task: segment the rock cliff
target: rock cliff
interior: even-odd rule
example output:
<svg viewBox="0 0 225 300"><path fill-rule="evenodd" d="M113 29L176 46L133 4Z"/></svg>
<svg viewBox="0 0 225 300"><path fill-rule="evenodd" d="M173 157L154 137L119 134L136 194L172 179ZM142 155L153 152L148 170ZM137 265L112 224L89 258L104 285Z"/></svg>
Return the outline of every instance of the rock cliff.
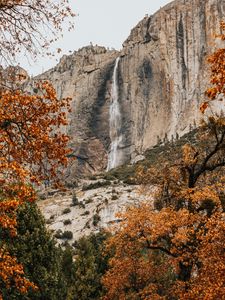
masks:
<svg viewBox="0 0 225 300"><path fill-rule="evenodd" d="M109 114L110 110L113 72L116 58L121 57L117 67L118 103L121 117L120 142L117 146L119 151L123 153L121 163L132 159L157 143L161 140L172 139L187 132L197 124L200 117L199 110L199 104L204 98L204 92L208 82L208 67L206 63L206 58L218 45L214 38L214 34L219 32L219 23L225 13L225 0L178 0L170 3L151 16L147 16L133 29L120 52L93 45L81 49L68 56L64 56L56 67L39 76L39 78L46 78L51 80L56 88L59 96L72 96L72 112L69 116L70 123L67 129L68 133L71 137L71 145L74 154L78 159L72 162L67 171L66 176L70 182L74 174L100 171L107 167L108 154L110 150L110 129Z"/></svg>
<svg viewBox="0 0 225 300"><path fill-rule="evenodd" d="M63 56L57 66L50 70L38 76L38 79L46 79L51 80L56 90L59 97L71 97L72 101L71 106L73 111L68 115L69 123L67 129L67 133L70 137L70 146L73 150L72 156L78 158L71 161L66 173L66 179L71 183L75 175L85 174L97 172L106 168L107 162L107 151L110 145L109 130L109 113L110 93L111 79L115 60L119 53L114 50L107 50L103 47L90 45L79 50L68 56Z"/></svg>

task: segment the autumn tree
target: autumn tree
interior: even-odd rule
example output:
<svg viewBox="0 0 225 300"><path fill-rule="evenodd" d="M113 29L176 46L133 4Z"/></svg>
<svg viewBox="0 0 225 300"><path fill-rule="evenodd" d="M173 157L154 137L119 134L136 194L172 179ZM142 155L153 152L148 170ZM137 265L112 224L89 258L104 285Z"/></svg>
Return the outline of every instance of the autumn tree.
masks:
<svg viewBox="0 0 225 300"><path fill-rule="evenodd" d="M22 52L35 57L40 54L46 53L50 44L55 41L61 36L63 27L70 29L73 27L72 18L74 14L68 4L68 0L56 0L58 1L48 0L44 1L40 0L0 0L0 17L1 21L0 26L0 56L1 62L6 63L4 62L10 63L14 62L16 57Z"/></svg>
<svg viewBox="0 0 225 300"><path fill-rule="evenodd" d="M16 210L23 202L35 200L36 196L31 184L37 184L55 177L57 169L61 166L65 166L67 162L66 156L68 152L66 145L69 137L59 131L60 126L67 124L65 110L69 104L69 99L58 99L52 86L48 82L44 82L37 85L41 92L35 95L24 93L19 90L13 91L5 90L1 92L0 115L0 170L1 174L0 223L1 227L12 237L16 235ZM1 267L0 277L7 286L14 281L15 286L20 287L24 286L21 291L25 292L30 285L24 280L24 285L18 280L23 276L22 266L18 265L14 272L12 267L16 260L9 261L10 256L4 243L1 239L0 249Z"/></svg>
<svg viewBox="0 0 225 300"><path fill-rule="evenodd" d="M11 256L4 239L5 235L12 239L17 235L17 229L16 210L25 202L31 202L35 200L36 196L33 186L51 179L57 174L56 170L67 163L67 146L68 137L60 132L61 127L67 124L66 115L69 104L69 99L58 99L55 90L49 82L38 82L29 90L33 92L24 91L19 83L23 76L12 73L6 78L2 68L0 74L0 228L1 232L0 247L0 284L8 289L14 288L24 295L30 288L37 289L25 276L23 267L16 258ZM49 33L55 39L61 35L63 21L73 16L66 0L53 1L21 0L0 0L0 11L1 20L0 29L0 58L2 63L7 64L15 60L16 56L24 51L34 56L48 49L49 44L54 40L49 40ZM2 294L0 290L0 299L2 299Z"/></svg>
<svg viewBox="0 0 225 300"><path fill-rule="evenodd" d="M161 167L161 177L158 170L139 170L139 176L143 178L144 183L158 182L158 187L155 204L159 202L163 203L154 207L153 203L143 203L136 207L132 207L119 217L123 220L114 230L114 234L107 243L109 249L115 249L115 255L110 261L111 267L103 278L103 283L107 289L107 293L104 299L190 299L223 299L225 294L225 257L224 246L225 242L224 201L224 183L225 120L224 115L216 115L206 117L198 131L196 145L187 144L183 148L183 154L180 160ZM224 99L225 91L225 49L219 49L208 59L211 66L211 79L212 87L205 92L209 99L201 105L201 111L205 112L212 101ZM222 30L225 26L222 22Z"/></svg>

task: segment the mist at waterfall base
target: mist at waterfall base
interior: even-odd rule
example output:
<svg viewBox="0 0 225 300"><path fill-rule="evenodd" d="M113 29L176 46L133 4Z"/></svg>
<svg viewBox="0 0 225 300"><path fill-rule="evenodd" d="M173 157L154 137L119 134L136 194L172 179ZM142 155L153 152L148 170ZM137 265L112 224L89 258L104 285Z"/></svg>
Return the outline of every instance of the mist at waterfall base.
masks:
<svg viewBox="0 0 225 300"><path fill-rule="evenodd" d="M122 118L120 110L119 99L118 77L118 68L120 57L118 57L115 62L113 73L112 82L111 96L111 100L109 112L109 117L110 137L111 143L110 147L110 151L108 155L108 160L107 171L120 165L122 161L122 153L121 149L123 140L123 136L121 132L122 122Z"/></svg>

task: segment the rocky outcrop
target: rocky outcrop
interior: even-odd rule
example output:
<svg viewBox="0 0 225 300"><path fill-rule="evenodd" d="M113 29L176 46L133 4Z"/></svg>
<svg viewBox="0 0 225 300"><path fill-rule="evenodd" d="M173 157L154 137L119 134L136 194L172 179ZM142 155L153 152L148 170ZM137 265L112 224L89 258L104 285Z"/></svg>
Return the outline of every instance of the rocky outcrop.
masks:
<svg viewBox="0 0 225 300"><path fill-rule="evenodd" d="M4 88L8 87L9 88L15 89L27 82L30 79L28 74L26 70L25 70L19 66L9 66L5 68L3 68L0 64L0 85Z"/></svg>
<svg viewBox="0 0 225 300"><path fill-rule="evenodd" d="M206 58L209 53L213 52L217 45L213 35L219 32L219 23L225 12L225 0L180 0L174 1L162 8L152 16L147 16L132 30L130 35L123 45L122 51L107 50L103 47L93 46L85 47L70 56L64 56L56 67L41 75L41 78L51 79L57 90L59 96L69 96L73 98L72 105L72 112L69 116L70 122L67 130L71 138L73 153L78 159L72 162L66 175L70 181L74 174L103 170L107 165L107 155L110 147L109 128L109 111L112 81L112 75L116 57L120 56L118 68L118 100L122 117L122 148L124 152L124 162L134 158L160 141L174 138L185 133L195 126L200 118L199 105L204 98L204 92L208 83L209 76Z"/></svg>
<svg viewBox="0 0 225 300"><path fill-rule="evenodd" d="M66 180L70 182L76 179L74 177L90 173L94 173L105 169L107 164L107 151L110 145L109 132L109 113L110 93L111 79L115 60L119 53L114 50L108 50L103 47L95 46L90 45L79 50L68 56L63 56L56 67L38 76L38 79L46 79L51 80L56 90L59 97L71 97L72 101L71 105L72 111L68 116L69 122L67 129L67 133L70 137L70 146L73 151L71 156L77 159L71 159L65 175Z"/></svg>
<svg viewBox="0 0 225 300"><path fill-rule="evenodd" d="M209 0L183 0L171 2L152 16L147 16L132 30L130 35L123 45L122 57L120 61L120 96L124 119L124 128L127 133L127 144L131 145L130 152L132 156L142 153L160 140L171 139L188 131L198 123L200 117L199 104L204 100L204 92L209 81L208 67L206 63L207 55L212 52L216 46L214 36L215 32L220 32L218 23L222 20L225 10L225 1Z"/></svg>
<svg viewBox="0 0 225 300"><path fill-rule="evenodd" d="M141 201L147 201L153 203L153 197L151 196L155 190L153 186L147 191L146 189L145 193L140 194L140 186L126 185L119 183L115 184L109 185L106 187L101 187L84 191L80 188L77 188L72 191L69 191L65 193L57 193L48 197L44 200L38 201L38 206L45 217L48 228L59 235L60 232L69 231L73 232L73 238L69 241L72 245L73 241L78 239L84 235L87 235L93 232L96 233L103 228L107 228L119 221L117 214L125 210L127 206L139 205ZM77 201L76 205L72 205L74 195L76 195ZM59 239L58 243L65 241L65 239Z"/></svg>

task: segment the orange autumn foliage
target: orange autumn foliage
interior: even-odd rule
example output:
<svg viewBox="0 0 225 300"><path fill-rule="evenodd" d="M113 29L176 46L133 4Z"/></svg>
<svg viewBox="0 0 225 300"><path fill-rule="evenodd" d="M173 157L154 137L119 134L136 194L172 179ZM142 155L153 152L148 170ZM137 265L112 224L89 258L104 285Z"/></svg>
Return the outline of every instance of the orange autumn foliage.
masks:
<svg viewBox="0 0 225 300"><path fill-rule="evenodd" d="M8 234L12 238L17 235L16 228L17 224L16 217L16 211L19 205L20 205L25 201L33 201L36 197L33 188L22 184L14 185L12 186L8 185L2 186L0 198L0 225L1 235ZM0 243L0 278L1 280L7 288L11 287L13 285L22 293L27 292L28 288L36 289L37 287L32 283L24 277L24 273L22 265L18 263L16 258L10 256L4 243ZM1 298L1 292L0 294L0 300ZM4 238L4 236L1 237Z"/></svg>
<svg viewBox="0 0 225 300"><path fill-rule="evenodd" d="M137 206L128 208L125 213L119 215L121 222L112 229L113 234L107 243L107 250L114 254L109 263L110 268L103 277L102 281L107 291L103 299L108 300L166 299L193 300L199 299L204 300L212 300L225 299L225 253L224 249L225 241L225 178L224 174L225 158L225 117L221 116L210 116L199 128L195 145L186 144L183 148L182 157L177 161L173 161L172 165L168 163L148 170L140 169L137 174L145 185L153 184L158 186L158 190L155 196L155 202L141 203ZM205 92L210 99L201 105L200 110L204 113L211 101L225 96L225 49L219 49L208 59L212 67L211 82L214 86ZM221 28L225 30L225 23L221 23ZM225 39L224 34L219 37Z"/></svg>
<svg viewBox="0 0 225 300"><path fill-rule="evenodd" d="M65 99L58 99L55 91L51 84L47 82L37 84L40 89L39 94L33 95L18 90L14 91L7 90L3 90L0 95L1 99L0 108L0 170L2 182L16 179L16 181L29 178L30 181L35 181L48 179L56 175L56 169L60 164L65 165L67 161L65 157L68 152L65 146L69 140L66 135L56 131L56 129L67 124L66 117L66 112L69 106L69 98Z"/></svg>
<svg viewBox="0 0 225 300"><path fill-rule="evenodd" d="M208 107L209 107L209 103L212 101L217 100L222 101L224 100L225 92L225 48L221 48L216 50L213 54L209 56L208 61L210 65L211 71L211 75L210 82L212 86L211 87L207 89L205 93L208 98L208 101L203 102L200 108L200 109L203 114ZM225 33L224 35L225 27L225 22L222 21L220 25L220 26L222 33L215 36L218 38L222 40L223 42L225 39Z"/></svg>
<svg viewBox="0 0 225 300"><path fill-rule="evenodd" d="M223 299L225 292L225 255L224 251L225 239L224 188L224 179L222 170L214 176L202 173L192 188L188 187L188 175L183 177L182 165L176 167L178 171L174 172L175 166L171 167L171 182L169 177L162 181L161 189L157 193L156 198L157 202L160 196L163 203L161 209L155 209L152 203L143 203L136 207L131 207L124 213L119 216L122 222L113 229L114 234L108 242L107 247L114 254L110 262L110 268L103 278L103 283L107 290L104 300L121 299L202 299ZM195 165L196 169L201 163L200 158L198 166L191 151L185 149L183 160L185 165L190 167ZM168 188L165 194L165 183Z"/></svg>
<svg viewBox="0 0 225 300"><path fill-rule="evenodd" d="M107 290L107 295L103 298L108 300L115 299L210 299L222 299L225 291L225 281L224 277L225 265L224 245L225 241L224 232L225 227L224 222L224 213L221 212L220 206L214 208L212 215L210 217L201 212L197 209L190 212L188 208L183 207L182 209L176 210L172 207L163 208L161 211L157 211L152 208L151 204L147 203L128 209L126 213L119 216L124 219L112 237L108 242L108 248L114 251L114 255L110 262L110 269L103 278L103 283ZM204 203L203 197L201 200Z"/></svg>
<svg viewBox="0 0 225 300"><path fill-rule="evenodd" d="M26 76L19 74L15 74L15 68L8 67L6 73L1 66L0 71L0 235L9 235L12 239L16 234L16 210L24 201L34 201L36 196L32 185L41 183L46 180L50 180L60 173L59 168L63 168L67 163L68 150L66 146L68 139L66 135L61 133L61 128L67 124L66 115L70 99L58 99L54 88L47 82L38 82L33 94L21 90L21 81L24 81ZM68 0L48 0L44 1L34 0L0 0L0 62L6 65L14 63L17 55L25 54L35 58L38 54L51 54L47 52L51 43L57 40L61 35L64 24L69 29L74 28L70 18L74 16L68 4ZM4 243L1 238L0 243L0 284L9 288L14 287L23 294L30 288L37 288L26 279L22 266L17 262L16 258L10 256ZM56 178L54 183L58 183ZM0 299L2 299L1 290Z"/></svg>
<svg viewBox="0 0 225 300"><path fill-rule="evenodd" d="M31 282L24 277L24 273L23 266L17 262L16 258L11 257L8 252L1 248L0 251L0 277L1 279L4 283L7 288L10 288L12 285L12 279L14 283L20 293L25 294L29 288L36 289L38 288ZM4 300L3 299L1 293L0 294L0 299Z"/></svg>
<svg viewBox="0 0 225 300"><path fill-rule="evenodd" d="M70 151L67 148L68 137L59 130L67 124L66 115L66 111L68 111L70 99L58 99L52 85L47 82L42 82L37 84L38 92L34 95L17 90L2 89L0 93L1 102L0 105L0 209L0 226L1 234L7 234L13 238L16 234L16 209L25 201L34 201L36 197L34 190L31 184L38 184L46 180L58 183L56 176L60 167L66 166L67 162L67 155ZM0 242L0 280L7 288L13 286L17 288L19 292L26 293L29 288L37 288L30 282L25 277L22 265L17 262L16 258L10 256L4 243Z"/></svg>

